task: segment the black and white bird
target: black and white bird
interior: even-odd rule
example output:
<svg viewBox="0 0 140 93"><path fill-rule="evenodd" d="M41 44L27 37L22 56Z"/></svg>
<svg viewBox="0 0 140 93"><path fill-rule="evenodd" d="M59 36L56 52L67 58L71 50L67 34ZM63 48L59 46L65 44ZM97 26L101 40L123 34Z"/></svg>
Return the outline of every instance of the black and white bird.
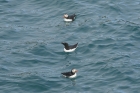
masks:
<svg viewBox="0 0 140 93"><path fill-rule="evenodd" d="M74 50L78 47L78 43L77 43L73 45L69 45L68 43L64 42L61 43L64 45L64 51L67 52L71 52L76 51Z"/></svg>
<svg viewBox="0 0 140 93"><path fill-rule="evenodd" d="M76 74L77 70L76 69L72 69L71 72L65 72L61 73L64 77L69 78L74 78L78 75Z"/></svg>
<svg viewBox="0 0 140 93"><path fill-rule="evenodd" d="M64 21L71 22L69 21L74 21L76 16L75 14L71 15L65 14L64 14L63 18L64 16Z"/></svg>

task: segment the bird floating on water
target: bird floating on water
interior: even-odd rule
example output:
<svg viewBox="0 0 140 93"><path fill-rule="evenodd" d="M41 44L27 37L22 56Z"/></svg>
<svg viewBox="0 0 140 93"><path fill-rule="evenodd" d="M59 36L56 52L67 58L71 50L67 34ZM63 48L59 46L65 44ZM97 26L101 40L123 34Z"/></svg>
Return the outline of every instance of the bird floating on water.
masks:
<svg viewBox="0 0 140 93"><path fill-rule="evenodd" d="M64 21L71 22L69 21L74 21L76 16L75 14L71 15L65 14L64 14L63 18L64 16Z"/></svg>
<svg viewBox="0 0 140 93"><path fill-rule="evenodd" d="M77 69L73 69L69 72L65 72L61 73L64 77L69 78L75 78L77 76L76 72L78 72Z"/></svg>
<svg viewBox="0 0 140 93"><path fill-rule="evenodd" d="M69 45L68 43L64 42L61 43L64 45L64 51L67 52L71 52L76 51L74 50L78 47L78 43L77 43L73 45Z"/></svg>

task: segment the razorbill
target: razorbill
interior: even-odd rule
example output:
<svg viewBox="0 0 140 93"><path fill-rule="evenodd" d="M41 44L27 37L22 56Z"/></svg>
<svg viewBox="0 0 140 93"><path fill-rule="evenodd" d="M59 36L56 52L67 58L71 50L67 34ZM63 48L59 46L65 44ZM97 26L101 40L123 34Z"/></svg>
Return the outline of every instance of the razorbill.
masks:
<svg viewBox="0 0 140 93"><path fill-rule="evenodd" d="M75 14L71 15L65 14L64 14L63 18L64 16L64 21L71 22L69 21L74 21L74 20L76 16Z"/></svg>
<svg viewBox="0 0 140 93"><path fill-rule="evenodd" d="M73 45L69 45L68 43L64 42L61 43L64 45L64 51L67 52L71 52L75 51L76 47L77 49L78 44L79 43L77 43Z"/></svg>
<svg viewBox="0 0 140 93"><path fill-rule="evenodd" d="M64 77L69 78L74 78L78 75L76 74L77 70L76 69L72 69L71 72L65 72L61 73Z"/></svg>

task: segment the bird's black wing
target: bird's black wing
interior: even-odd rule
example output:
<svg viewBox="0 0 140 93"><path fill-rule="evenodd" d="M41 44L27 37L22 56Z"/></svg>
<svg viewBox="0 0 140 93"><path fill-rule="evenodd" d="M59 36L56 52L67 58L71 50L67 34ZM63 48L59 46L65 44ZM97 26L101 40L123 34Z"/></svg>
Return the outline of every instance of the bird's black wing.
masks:
<svg viewBox="0 0 140 93"><path fill-rule="evenodd" d="M70 72L62 72L64 73L60 73L66 76L69 76L74 75Z"/></svg>
<svg viewBox="0 0 140 93"><path fill-rule="evenodd" d="M78 44L78 43L74 45L70 45L69 48L70 49L76 48Z"/></svg>
<svg viewBox="0 0 140 93"><path fill-rule="evenodd" d="M75 19L73 18L77 15L74 14L69 16L68 15L68 19Z"/></svg>

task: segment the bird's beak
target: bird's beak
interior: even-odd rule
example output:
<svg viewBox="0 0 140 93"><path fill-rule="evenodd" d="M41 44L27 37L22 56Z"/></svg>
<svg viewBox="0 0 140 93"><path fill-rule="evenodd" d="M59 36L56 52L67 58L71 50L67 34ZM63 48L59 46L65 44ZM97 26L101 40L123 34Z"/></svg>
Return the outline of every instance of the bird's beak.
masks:
<svg viewBox="0 0 140 93"><path fill-rule="evenodd" d="M78 72L78 70L75 71Z"/></svg>
<svg viewBox="0 0 140 93"><path fill-rule="evenodd" d="M64 45L66 43L64 42L60 43Z"/></svg>

